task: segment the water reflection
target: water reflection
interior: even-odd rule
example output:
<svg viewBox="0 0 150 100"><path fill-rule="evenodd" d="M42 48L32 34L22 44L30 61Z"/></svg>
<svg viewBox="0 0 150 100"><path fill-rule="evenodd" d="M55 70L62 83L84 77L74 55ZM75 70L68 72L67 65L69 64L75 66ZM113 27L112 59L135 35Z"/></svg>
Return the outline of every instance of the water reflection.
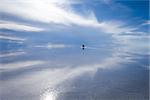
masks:
<svg viewBox="0 0 150 100"><path fill-rule="evenodd" d="M52 92L47 92L43 94L40 100L57 100L57 96L56 93L55 93L51 91Z"/></svg>
<svg viewBox="0 0 150 100"><path fill-rule="evenodd" d="M147 64L140 62L144 59L135 54L128 53L128 50L119 48L114 48L112 54L106 56L101 52L105 52L106 55L107 50L103 51L98 49L92 49L88 48L84 51L84 55L76 49L78 53L73 54L74 50L70 48L68 52L68 49L55 50L56 55L60 57L52 58L51 59L47 54L48 58L45 58L45 63L37 61L42 65L37 65L33 66L35 62L26 63L26 62L18 64L19 63L13 64L13 67L11 67L12 63L3 68L9 70L9 74L6 74L6 70L2 72L1 76L2 82L2 86L3 93L1 94L3 98L8 95L9 91L11 91L15 88L17 94L24 95L30 91L34 95L26 95L30 97L37 95L41 95L40 91L45 92L42 95L41 100L58 100L61 98L60 100L74 100L74 98L81 100L89 100L95 98L100 98L115 97L119 92L123 92L122 97L132 96L130 95L124 95L127 93L124 91L130 91L135 94L134 96L138 95L142 95L138 98L142 98L148 94L146 87L148 86L147 82L148 75L147 77L148 70L140 65L131 72L133 66L138 65L135 58L142 59L138 61L138 63ZM19 98L16 94L12 93L9 98L12 100ZM137 84L138 88L133 86L131 91L130 88L126 89L130 84ZM42 55L37 55L41 58L46 57L47 52ZM110 91L115 90L114 94L109 94L105 91ZM141 78L136 79L137 75L143 75ZM56 93L49 88L56 88ZM72 56L66 55L57 55L60 54L72 54ZM34 51L31 56L37 56ZM18 92L21 88L22 94ZM57 91L58 86L61 88ZM48 91L42 91L46 89ZM25 87L24 89L20 87ZM99 95L102 97L97 97ZM141 89L144 87L144 89L142 90ZM50 59L50 61L46 60ZM140 84L136 83L140 82ZM65 62L70 61L72 62ZM17 74L10 74L15 73ZM120 99L122 98L117 97ZM128 73L128 75L125 74Z"/></svg>
<svg viewBox="0 0 150 100"><path fill-rule="evenodd" d="M133 46L133 40L131 43L123 42L117 42L122 40L127 37L121 37L111 43L101 44L96 44L94 45L90 44L82 46L82 44L74 44L52 43L37 43L32 41L34 44L27 46L23 45L19 47L16 44L13 50L15 51L1 55L1 65L0 69L1 73L1 86L2 91L1 96L2 100L32 100L76 100L94 100L98 99L107 100L112 100L109 98L115 98L115 100L122 100L125 98L129 98L133 100L141 99L142 100L148 100L148 81L149 65L148 61L149 55L147 51L147 46L143 46L142 42L141 45ZM18 48L23 48L23 51L18 51ZM134 42L139 41L143 41L144 40L139 39ZM132 40L131 38L128 42Z"/></svg>

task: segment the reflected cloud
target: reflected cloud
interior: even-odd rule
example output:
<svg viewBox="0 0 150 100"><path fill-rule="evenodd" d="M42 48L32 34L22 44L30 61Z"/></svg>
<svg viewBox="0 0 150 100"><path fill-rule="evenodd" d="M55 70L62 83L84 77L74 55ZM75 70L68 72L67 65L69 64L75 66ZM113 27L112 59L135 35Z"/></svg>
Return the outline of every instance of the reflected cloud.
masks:
<svg viewBox="0 0 150 100"><path fill-rule="evenodd" d="M34 60L36 61L32 60L34 61L24 61L20 62L8 63L3 63L5 64L0 63L1 68L0 66L0 68L3 69L8 70L12 70L25 67L30 66L42 64L46 63L44 62L46 61Z"/></svg>
<svg viewBox="0 0 150 100"><path fill-rule="evenodd" d="M22 51L20 52L13 52L2 54L0 54L0 57L9 57L22 55L27 53Z"/></svg>
<svg viewBox="0 0 150 100"><path fill-rule="evenodd" d="M81 65L75 65L74 63L66 65L58 65L61 67L55 67L56 65L55 63L51 64L51 63L46 64L48 65L40 65L42 66L40 70L32 71L28 74L23 75L23 79L22 77L17 77L14 79L13 77L13 81L9 80L4 80L8 82L8 84L15 84L15 85L17 89L20 87L26 86L25 90L24 91L30 91L28 90L29 88L31 93L35 93L35 94L40 91L44 92L40 98L42 100L53 100L57 99L57 92L56 92L50 89L53 88L58 88L58 86L63 84L64 82L73 80L74 79L85 74L89 75L94 76L97 71L101 69L114 69L119 67L123 67L121 65L124 63L132 62L135 61L131 58L134 57L128 53L128 47L118 47L114 48L111 49L113 49L112 56L108 56L107 58L102 60L102 63L89 64ZM15 68L12 69L22 68L23 67L36 65L43 64L46 62L44 61L25 61L23 62L13 63L4 65L4 68L11 69L10 66ZM44 69L44 66L48 66L49 67L44 70L42 70L42 68ZM41 47L43 48L48 48L48 45L44 46ZM97 50L97 48L93 48L91 47L92 50ZM58 45L53 47L58 48L59 48L59 44ZM52 47L53 44L52 43L50 47ZM60 46L60 47L64 47L65 46ZM54 68L51 68L52 65ZM20 80L20 82L16 81L19 80ZM75 67L70 67L73 66ZM27 84L29 85L24 85ZM46 91L44 90L47 89ZM35 89L37 90L34 90Z"/></svg>
<svg viewBox="0 0 150 100"><path fill-rule="evenodd" d="M139 36L137 35L131 34L133 35L129 34L131 35L121 35L115 36L115 37L117 41L117 43L121 43L119 44L121 45L123 50L125 50L129 52L136 53L145 54L149 54L148 49L149 51L149 46L148 45L149 43L148 42L150 38L150 36L149 35L145 35L145 34Z"/></svg>
<svg viewBox="0 0 150 100"><path fill-rule="evenodd" d="M40 74L40 76L45 78L45 82L43 82L45 87L46 86L48 85L49 89L51 88L55 88L56 87L57 89L57 86L68 80L73 80L75 78L80 76L84 74L88 74L94 76L96 72L100 69L113 69L117 68L123 63L127 62L131 62L131 59L120 59L120 57L119 56L123 54L113 54L115 55L111 57L104 60L102 63L89 65L78 66L77 68L77 66L74 68L70 68L69 66L74 66L72 65L68 65L68 67L67 66L63 68L60 68L52 70L45 71L44 70L44 74ZM49 90L45 92L47 93L43 95L48 95L47 92L49 91L51 95L51 93L52 91ZM54 77L49 77L49 76L53 76ZM39 72L42 73L43 73L43 72ZM46 80L47 79L48 77L48 80Z"/></svg>
<svg viewBox="0 0 150 100"><path fill-rule="evenodd" d="M132 54L128 53L129 52L127 48L125 47L118 47L120 48L115 48L113 52L112 51L112 56L108 57L102 61L102 63L93 64L89 65L84 65L72 68L68 67L71 66L72 66L74 65L70 65L67 67L63 68L56 69L50 72L51 71L46 71L49 77L50 74L50 76L54 76L53 78L46 82L51 82L46 84L48 85L49 89L51 88L55 88L56 87L57 89L57 86L68 80L73 80L75 78L80 76L84 74L88 74L92 76L94 76L96 72L100 69L115 69L121 67L122 67L123 62L124 63L131 63L135 62L134 57ZM51 94L52 91L49 90L45 93L47 94L43 93L45 94L43 95L48 95L47 93L49 91L50 94ZM94 49L98 49L96 48L91 48Z"/></svg>
<svg viewBox="0 0 150 100"><path fill-rule="evenodd" d="M13 36L1 35L0 34L0 39L3 39L15 41L25 41L26 39L18 37Z"/></svg>
<svg viewBox="0 0 150 100"><path fill-rule="evenodd" d="M71 45L59 44L48 43L47 45L36 45L35 47L43 48L54 49L60 48L73 47Z"/></svg>

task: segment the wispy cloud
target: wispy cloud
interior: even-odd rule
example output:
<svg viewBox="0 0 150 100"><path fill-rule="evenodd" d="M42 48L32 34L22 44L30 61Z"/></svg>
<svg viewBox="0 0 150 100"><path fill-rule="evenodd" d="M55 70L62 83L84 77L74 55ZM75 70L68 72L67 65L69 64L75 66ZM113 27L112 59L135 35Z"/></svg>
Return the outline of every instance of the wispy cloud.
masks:
<svg viewBox="0 0 150 100"><path fill-rule="evenodd" d="M133 31L137 29L137 28L129 26L124 25L126 24L126 23L115 21L107 21L109 22L105 21L103 22L98 24L98 26L102 29L100 30L104 30L102 31L108 33L113 33L118 34L116 33L121 33L129 31Z"/></svg>
<svg viewBox="0 0 150 100"><path fill-rule="evenodd" d="M146 20L148 21L146 21L141 25L150 25L150 20Z"/></svg>
<svg viewBox="0 0 150 100"><path fill-rule="evenodd" d="M44 48L53 49L62 48L71 47L71 45L59 44L48 43L47 45L37 45L34 47Z"/></svg>
<svg viewBox="0 0 150 100"><path fill-rule="evenodd" d="M24 18L31 20L43 22L48 23L59 23L68 24L70 20L71 22L74 17L76 21L77 17L81 17L79 16L77 16L71 12L66 10L63 10L65 9L57 5L58 3L62 3L57 1L59 0L43 0L45 1L40 0L36 0L26 1L16 0L12 2L9 0L4 0L1 2L0 9L1 7L1 12L4 12L16 15L21 17ZM70 2L67 0L61 0L65 3L62 4L66 4L66 2Z"/></svg>
<svg viewBox="0 0 150 100"><path fill-rule="evenodd" d="M0 20L0 29L6 29L18 31L27 31L36 32L44 30L41 28L34 27L32 26L26 25L19 23L8 21L6 21Z"/></svg>
<svg viewBox="0 0 150 100"><path fill-rule="evenodd" d="M57 24L66 25L70 25L70 26L74 24L82 26L98 28L99 29L106 33L117 33L134 30L134 28L125 26L121 23L119 23L115 21L103 21L99 22L96 17L93 11L87 11L88 14L85 14L88 16L84 16L74 11L71 6L72 0L62 0L61 2L57 0L43 0L45 1L39 0L32 0L28 1L18 0L13 1L7 0L2 0L0 6L0 12L2 12L12 14L28 20L35 21L52 24L54 23ZM0 27L13 29L15 28L19 30L26 29L28 32L29 30L38 31L42 29L37 29L37 28L21 25L21 26L17 24L4 24ZM106 1L110 1L108 0L103 0Z"/></svg>
<svg viewBox="0 0 150 100"><path fill-rule="evenodd" d="M148 34L148 33L140 31L128 31L130 32L126 32L122 35L126 35L139 36L144 36Z"/></svg>

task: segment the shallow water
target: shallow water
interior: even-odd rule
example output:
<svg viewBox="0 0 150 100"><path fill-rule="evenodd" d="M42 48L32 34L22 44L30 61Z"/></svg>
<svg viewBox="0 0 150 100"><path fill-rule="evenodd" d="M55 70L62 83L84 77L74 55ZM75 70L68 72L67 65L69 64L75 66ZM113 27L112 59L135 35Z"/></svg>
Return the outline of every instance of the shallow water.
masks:
<svg viewBox="0 0 150 100"><path fill-rule="evenodd" d="M1 100L149 100L149 56L148 47L146 43L148 41L147 37L140 38L136 37L130 43L130 37L128 42L122 42L127 36L122 36L118 39L105 35L100 35L101 39L97 39L97 34L90 38L90 36L86 35L86 38L80 38L77 36L72 36L67 34L63 36L46 33L36 33L36 35L31 36L30 33L14 33L8 31L8 35L17 34L14 36L21 36L28 39L27 41L23 41L23 43L19 41L10 41L6 39L1 39L1 54L0 58L1 64L0 70L1 82L0 81L1 90L0 94ZM84 40L85 46L84 51L81 47L83 39ZM139 41L138 45L135 44Z"/></svg>

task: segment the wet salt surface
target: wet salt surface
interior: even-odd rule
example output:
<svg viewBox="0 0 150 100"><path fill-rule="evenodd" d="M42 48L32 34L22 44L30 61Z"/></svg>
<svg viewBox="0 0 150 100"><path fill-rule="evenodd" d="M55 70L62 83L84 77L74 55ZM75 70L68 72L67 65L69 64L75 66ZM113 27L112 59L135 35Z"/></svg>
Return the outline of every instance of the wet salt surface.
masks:
<svg viewBox="0 0 150 100"><path fill-rule="evenodd" d="M149 79L149 70L148 66L149 64L148 59L149 55L145 54L132 53L126 50L122 49L115 48L115 46L111 49L108 47L103 47L94 49L88 48L83 49L78 46L63 48L59 49L57 48L53 49L41 48L40 47L28 48L28 53L24 54L14 57L4 57L1 61L1 100L148 100L149 98L149 83L148 85Z"/></svg>
<svg viewBox="0 0 150 100"><path fill-rule="evenodd" d="M128 38L126 36L122 36L113 38L108 34L102 34L96 33L91 35L86 32L81 34L84 35L78 37L73 34L72 35L68 32L61 34L52 33L50 34L36 33L36 35L32 35L30 33L8 32L10 35L14 34L18 37L22 37L27 39L27 41L23 41L21 44L20 41L14 41L2 39L0 40L1 46L0 51L0 94L1 100L148 100L149 98L149 57L148 38L144 36L135 37L135 36ZM85 46L84 51L81 46L83 45L82 40L86 41Z"/></svg>

